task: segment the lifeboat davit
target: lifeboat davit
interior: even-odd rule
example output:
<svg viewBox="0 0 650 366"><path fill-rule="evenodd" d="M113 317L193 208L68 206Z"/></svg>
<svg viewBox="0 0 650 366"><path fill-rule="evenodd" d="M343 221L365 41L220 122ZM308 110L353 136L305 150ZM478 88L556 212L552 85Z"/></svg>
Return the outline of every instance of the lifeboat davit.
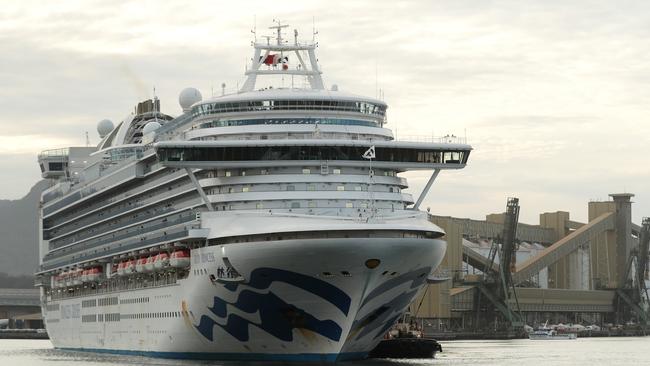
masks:
<svg viewBox="0 0 650 366"><path fill-rule="evenodd" d="M190 264L190 254L189 250L176 250L171 254L170 261L170 266L176 268L181 268L188 267Z"/></svg>
<svg viewBox="0 0 650 366"><path fill-rule="evenodd" d="M169 256L167 253L163 252L155 256L154 261L154 268L157 269L163 269L169 266Z"/></svg>
<svg viewBox="0 0 650 366"><path fill-rule="evenodd" d="M153 272L155 268L154 265L155 257L157 256L149 256L151 257L147 257L146 260L144 267L145 272Z"/></svg>
<svg viewBox="0 0 650 366"><path fill-rule="evenodd" d="M135 270L137 273L141 273L145 272L145 268L147 260L147 258L145 257L138 259L135 264Z"/></svg>

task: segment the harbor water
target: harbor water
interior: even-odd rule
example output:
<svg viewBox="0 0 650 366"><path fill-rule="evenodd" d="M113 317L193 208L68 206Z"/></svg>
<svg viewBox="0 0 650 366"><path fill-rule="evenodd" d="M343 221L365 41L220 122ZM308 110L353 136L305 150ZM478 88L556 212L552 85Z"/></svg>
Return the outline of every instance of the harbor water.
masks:
<svg viewBox="0 0 650 366"><path fill-rule="evenodd" d="M532 341L527 339L502 341L497 340L463 341L442 342L443 352L434 359L402 360L369 360L340 363L345 366L438 365L582 365L596 366L617 364L622 365L650 365L650 337L611 337L607 338L585 338L573 340ZM173 360L131 356L63 351L54 349L48 340L0 340L0 365L40 366L85 365L115 366L120 365L195 365L240 366L246 365L265 366L283 365L288 363L266 362L232 362Z"/></svg>

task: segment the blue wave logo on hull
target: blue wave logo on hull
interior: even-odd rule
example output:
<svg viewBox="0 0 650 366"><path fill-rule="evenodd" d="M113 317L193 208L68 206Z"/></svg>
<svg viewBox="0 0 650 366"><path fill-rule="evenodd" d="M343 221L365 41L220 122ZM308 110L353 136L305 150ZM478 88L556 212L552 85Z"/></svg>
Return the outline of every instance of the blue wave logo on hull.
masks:
<svg viewBox="0 0 650 366"><path fill-rule="evenodd" d="M245 283L233 283L224 285L225 289L235 292L242 287L235 302L228 302L215 296L213 306L208 308L213 315L226 320L224 325L219 323L207 315L202 315L196 328L207 340L214 341L214 327L218 326L240 341L246 341L250 340L249 326L253 325L281 340L289 342L293 340L293 329L304 329L314 332L334 341L341 340L342 328L332 320L320 320L306 311L286 302L272 292L261 294L248 289L264 290L269 288L273 282L282 282L312 293L335 306L346 316L349 311L351 300L347 294L336 287L324 281L312 277L289 271L269 268L258 268L251 273L250 280ZM228 304L246 313L252 314L259 313L260 323L254 323L236 314L228 314L227 308Z"/></svg>
<svg viewBox="0 0 650 366"><path fill-rule="evenodd" d="M352 325L351 330L351 334L356 334L355 340L359 340L369 334L374 332L372 338L377 338L382 336L392 327L403 312L413 300L421 286L426 282L426 276L431 272L431 267L424 267L401 275L386 282L376 288L368 294L361 305L361 309L370 304L370 302L391 289L410 282L407 290L401 293L390 300L378 306L361 319L357 319Z"/></svg>

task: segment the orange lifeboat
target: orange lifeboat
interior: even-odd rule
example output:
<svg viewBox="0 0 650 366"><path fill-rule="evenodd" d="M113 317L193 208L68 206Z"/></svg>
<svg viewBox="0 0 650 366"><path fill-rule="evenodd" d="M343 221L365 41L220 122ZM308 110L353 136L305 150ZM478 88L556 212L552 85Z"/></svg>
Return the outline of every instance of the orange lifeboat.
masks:
<svg viewBox="0 0 650 366"><path fill-rule="evenodd" d="M141 273L145 272L145 267L147 260L146 256L138 259L137 260L135 264L135 270L137 273Z"/></svg>
<svg viewBox="0 0 650 366"><path fill-rule="evenodd" d="M102 273L102 267L93 267L87 270L87 281L91 282L95 282L100 280Z"/></svg>
<svg viewBox="0 0 650 366"><path fill-rule="evenodd" d="M72 280L70 277L70 271L64 271L61 275L61 287L69 286L72 285Z"/></svg>
<svg viewBox="0 0 650 366"><path fill-rule="evenodd" d="M189 250L176 250L171 254L170 261L170 265L171 267L180 268L188 267L190 264L190 254Z"/></svg>
<svg viewBox="0 0 650 366"><path fill-rule="evenodd" d="M116 271L118 276L120 276L125 275L126 263L127 262L119 262L117 266L117 271Z"/></svg>
<svg viewBox="0 0 650 366"><path fill-rule="evenodd" d="M82 282L82 275L83 269L77 269L72 272L72 284L75 285L80 285Z"/></svg>
<svg viewBox="0 0 650 366"><path fill-rule="evenodd" d="M56 275L52 276L52 288L57 288L61 287L61 275Z"/></svg>
<svg viewBox="0 0 650 366"><path fill-rule="evenodd" d="M155 258L157 256L150 256L146 258L146 260L144 268L145 272L153 272L155 268L154 266Z"/></svg>
<svg viewBox="0 0 650 366"><path fill-rule="evenodd" d="M157 269L163 269L169 266L169 256L166 252L162 252L155 256L154 261L154 268Z"/></svg>
<svg viewBox="0 0 650 366"><path fill-rule="evenodd" d="M130 274L135 273L136 269L135 268L135 263L136 261L131 259L125 262L125 266L124 270L126 275Z"/></svg>
<svg viewBox="0 0 650 366"><path fill-rule="evenodd" d="M84 282L88 282L88 276L89 270L87 269L83 269L81 272L81 281Z"/></svg>

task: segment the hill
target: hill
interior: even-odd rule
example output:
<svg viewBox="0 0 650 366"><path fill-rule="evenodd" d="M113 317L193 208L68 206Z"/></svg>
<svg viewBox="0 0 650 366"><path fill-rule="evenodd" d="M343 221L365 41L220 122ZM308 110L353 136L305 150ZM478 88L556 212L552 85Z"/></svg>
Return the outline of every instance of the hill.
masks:
<svg viewBox="0 0 650 366"><path fill-rule="evenodd" d="M26 196L18 200L0 200L0 273L5 273L10 276L31 275L36 270L38 263L38 208L41 191L49 186L47 181L41 181L34 185Z"/></svg>

